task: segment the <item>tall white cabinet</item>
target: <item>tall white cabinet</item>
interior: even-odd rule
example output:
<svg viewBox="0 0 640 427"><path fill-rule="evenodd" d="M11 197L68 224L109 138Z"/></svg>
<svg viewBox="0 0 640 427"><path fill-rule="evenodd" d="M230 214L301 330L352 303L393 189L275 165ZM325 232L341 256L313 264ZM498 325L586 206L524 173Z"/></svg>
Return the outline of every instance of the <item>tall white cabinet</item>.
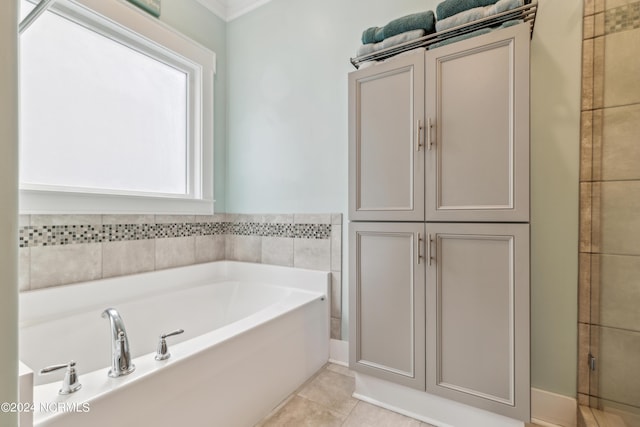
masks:
<svg viewBox="0 0 640 427"><path fill-rule="evenodd" d="M431 50L419 50L349 74L349 207L350 367L356 371L521 420L530 420L529 330L529 26L518 25Z"/></svg>

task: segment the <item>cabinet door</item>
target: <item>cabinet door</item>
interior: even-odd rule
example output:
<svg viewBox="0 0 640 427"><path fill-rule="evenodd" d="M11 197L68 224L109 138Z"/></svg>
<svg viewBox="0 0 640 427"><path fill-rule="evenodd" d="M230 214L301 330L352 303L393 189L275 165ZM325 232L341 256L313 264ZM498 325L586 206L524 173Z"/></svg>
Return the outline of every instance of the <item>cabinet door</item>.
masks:
<svg viewBox="0 0 640 427"><path fill-rule="evenodd" d="M528 421L530 414L529 348L529 224L466 224L426 224L429 264L427 271L427 391L432 393L514 418Z"/></svg>
<svg viewBox="0 0 640 427"><path fill-rule="evenodd" d="M349 219L354 220L424 221L424 150L422 133L424 116L424 50L409 55L397 57L390 61L350 73L349 80Z"/></svg>
<svg viewBox="0 0 640 427"><path fill-rule="evenodd" d="M427 121L431 126L427 131L427 176L426 215L427 221L473 221L528 222L529 216L529 24L522 24L428 51L426 55L426 87Z"/></svg>
<svg viewBox="0 0 640 427"><path fill-rule="evenodd" d="M350 369L421 390L425 389L425 327L424 300L425 278L424 245L424 224L408 223L350 223L350 338Z"/></svg>

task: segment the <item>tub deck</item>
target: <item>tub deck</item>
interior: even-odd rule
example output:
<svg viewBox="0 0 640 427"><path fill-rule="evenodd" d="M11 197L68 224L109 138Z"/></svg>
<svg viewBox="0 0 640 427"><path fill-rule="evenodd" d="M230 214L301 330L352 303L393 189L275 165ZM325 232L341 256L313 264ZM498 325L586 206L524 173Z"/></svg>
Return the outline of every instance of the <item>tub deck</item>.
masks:
<svg viewBox="0 0 640 427"><path fill-rule="evenodd" d="M25 315L21 320L21 359L35 371L46 365L76 360L83 389L68 396L57 395L60 379L34 387L34 407L46 409L34 412L34 424L38 426L108 426L116 421L124 426L155 425L209 425L248 426L258 422L276 404L294 390L327 362L329 350L329 306L328 299L329 273L263 265L224 261L28 293L21 300ZM107 377L110 354L109 324L99 314L109 305L119 310L124 320L137 371L116 379ZM168 339L171 358L163 362L154 361L158 335L178 328L184 328L186 334ZM101 304L100 299L105 293L118 296ZM180 284L171 284L177 275L182 277ZM61 301L59 308L52 307L51 301ZM37 309L38 303L47 305L42 311ZM89 296L89 301L81 301L81 295Z"/></svg>

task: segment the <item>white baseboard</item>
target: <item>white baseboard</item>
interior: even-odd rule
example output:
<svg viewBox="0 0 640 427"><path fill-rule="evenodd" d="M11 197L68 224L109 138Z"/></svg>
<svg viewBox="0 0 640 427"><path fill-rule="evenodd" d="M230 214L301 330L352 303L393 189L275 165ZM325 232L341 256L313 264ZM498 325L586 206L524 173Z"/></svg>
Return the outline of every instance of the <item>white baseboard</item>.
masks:
<svg viewBox="0 0 640 427"><path fill-rule="evenodd" d="M576 427L577 423L577 399L539 389L531 388L531 411L532 421L543 426L547 426L552 427L556 426L569 427Z"/></svg>
<svg viewBox="0 0 640 427"><path fill-rule="evenodd" d="M535 388L531 388L531 412L532 422L541 426L548 427L577 427L577 399L566 396ZM349 346L347 341L331 339L329 361L336 364L348 367ZM371 398L367 399L362 396L357 396L360 398L381 406L380 402L373 402ZM397 411L397 408L392 408Z"/></svg>
<svg viewBox="0 0 640 427"><path fill-rule="evenodd" d="M485 427L525 427L523 422L486 411L437 396L356 372L356 385L353 397L413 418L438 427L460 427L464 426Z"/></svg>
<svg viewBox="0 0 640 427"><path fill-rule="evenodd" d="M448 427L469 425L467 421L473 419L473 426L498 427L496 426L510 427L523 426L522 422L457 403L453 401L404 387L362 374L356 374L356 388L354 397L437 426ZM531 393L531 410L532 422L538 425L548 427L577 427L576 415L577 403L576 399L543 390L532 388Z"/></svg>
<svg viewBox="0 0 640 427"><path fill-rule="evenodd" d="M348 360L349 348L348 341L344 341L332 339L330 339L330 345L329 362L348 367Z"/></svg>

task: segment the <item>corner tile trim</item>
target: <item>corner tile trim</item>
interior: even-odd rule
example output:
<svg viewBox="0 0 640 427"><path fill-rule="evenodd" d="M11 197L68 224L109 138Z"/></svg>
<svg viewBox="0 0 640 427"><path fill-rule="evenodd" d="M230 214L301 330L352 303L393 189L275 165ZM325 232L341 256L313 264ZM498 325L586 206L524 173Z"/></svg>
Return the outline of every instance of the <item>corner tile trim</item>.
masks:
<svg viewBox="0 0 640 427"><path fill-rule="evenodd" d="M144 224L113 224L91 225L59 225L25 226L19 228L19 248L90 243L141 240L159 238L185 237L219 235L230 235L280 237L308 239L329 239L331 234L331 224L256 223L251 222L199 222L195 223L166 223Z"/></svg>

